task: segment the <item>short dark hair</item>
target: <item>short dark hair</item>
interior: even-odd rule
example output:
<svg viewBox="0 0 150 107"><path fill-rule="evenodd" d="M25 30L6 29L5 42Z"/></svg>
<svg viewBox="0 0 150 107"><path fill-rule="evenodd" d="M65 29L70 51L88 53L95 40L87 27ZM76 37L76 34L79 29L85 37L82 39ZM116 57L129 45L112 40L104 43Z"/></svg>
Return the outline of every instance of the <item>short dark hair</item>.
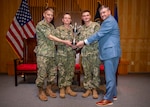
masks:
<svg viewBox="0 0 150 107"><path fill-rule="evenodd" d="M103 8L108 8L106 9L110 10L108 6L104 5L102 5L99 9L100 12Z"/></svg>
<svg viewBox="0 0 150 107"><path fill-rule="evenodd" d="M65 15L70 15L70 16L72 15L68 12L67 12L63 14L63 19Z"/></svg>
<svg viewBox="0 0 150 107"><path fill-rule="evenodd" d="M82 14L86 12L90 12L89 13L91 12L88 10L84 10L80 13Z"/></svg>

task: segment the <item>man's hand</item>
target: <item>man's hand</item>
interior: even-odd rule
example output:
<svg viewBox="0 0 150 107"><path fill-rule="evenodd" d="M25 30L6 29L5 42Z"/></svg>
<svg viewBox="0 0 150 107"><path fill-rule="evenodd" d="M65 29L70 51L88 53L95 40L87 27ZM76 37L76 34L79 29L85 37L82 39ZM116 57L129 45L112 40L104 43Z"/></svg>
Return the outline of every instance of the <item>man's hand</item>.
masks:
<svg viewBox="0 0 150 107"><path fill-rule="evenodd" d="M72 45L72 49L77 49L77 46L76 45Z"/></svg>
<svg viewBox="0 0 150 107"><path fill-rule="evenodd" d="M75 45L79 48L82 48L84 45L84 41L80 41Z"/></svg>
<svg viewBox="0 0 150 107"><path fill-rule="evenodd" d="M72 42L68 40L64 40L64 43L68 46L72 46Z"/></svg>

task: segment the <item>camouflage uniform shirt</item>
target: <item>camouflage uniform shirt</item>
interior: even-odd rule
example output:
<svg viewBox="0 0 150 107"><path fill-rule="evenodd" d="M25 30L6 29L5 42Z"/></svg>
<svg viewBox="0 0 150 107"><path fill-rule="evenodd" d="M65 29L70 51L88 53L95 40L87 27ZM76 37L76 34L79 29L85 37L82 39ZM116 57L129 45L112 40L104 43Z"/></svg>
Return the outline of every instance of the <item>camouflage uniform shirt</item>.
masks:
<svg viewBox="0 0 150 107"><path fill-rule="evenodd" d="M64 40L68 40L72 41L73 39L73 33L72 29L67 29L63 26L65 25L62 25L56 28L57 34L56 36L61 39ZM74 57L75 55L75 51L73 51L71 47L64 45L66 44L56 42L57 48L57 55L64 56L69 56L67 55L71 56L70 55Z"/></svg>
<svg viewBox="0 0 150 107"><path fill-rule="evenodd" d="M55 55L55 45L54 41L53 41L49 39L48 40L48 35L55 35L55 31L56 31L54 27L51 23L48 24L43 20L39 22L36 27L37 43L37 45L35 49L36 54L42 56L50 57L54 57Z"/></svg>
<svg viewBox="0 0 150 107"><path fill-rule="evenodd" d="M85 25L82 26L80 30L79 40L83 40L86 39L94 33L98 31L100 29L100 25L96 22L93 22L89 25L91 26L86 27ZM93 54L98 56L98 43L94 42L93 44L89 45L83 47L81 51L81 54L83 57L86 56Z"/></svg>

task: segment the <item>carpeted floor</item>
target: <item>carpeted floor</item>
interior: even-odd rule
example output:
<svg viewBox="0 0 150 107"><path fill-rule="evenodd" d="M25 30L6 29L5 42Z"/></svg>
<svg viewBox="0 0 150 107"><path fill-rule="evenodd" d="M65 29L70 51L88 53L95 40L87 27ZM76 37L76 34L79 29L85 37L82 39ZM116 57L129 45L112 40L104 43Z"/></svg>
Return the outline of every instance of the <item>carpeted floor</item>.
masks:
<svg viewBox="0 0 150 107"><path fill-rule="evenodd" d="M37 88L34 83L33 84L35 78L32 77L34 76L28 77L27 83L25 83L21 82L17 87L15 87L14 82L14 77L12 76L8 76L4 74L0 74L0 107L98 107L94 104L98 101L102 99L104 92L105 87L101 85L99 91L99 98L97 99L93 99L91 95L87 98L83 98L81 97L82 93L84 90L82 86L80 87L73 85L72 88L77 91L78 95L76 97L72 97L66 94L66 98L62 99L59 96L59 91L57 87L55 85L54 90L57 94L57 98L52 98L48 97L48 101L46 102L40 101L37 96L38 91ZM123 76L119 75L118 78L118 100L113 102L115 103L109 107L149 107L150 105L150 100L149 102L150 96L150 92L149 94L150 88L150 74L130 74ZM22 79L21 76L20 79Z"/></svg>

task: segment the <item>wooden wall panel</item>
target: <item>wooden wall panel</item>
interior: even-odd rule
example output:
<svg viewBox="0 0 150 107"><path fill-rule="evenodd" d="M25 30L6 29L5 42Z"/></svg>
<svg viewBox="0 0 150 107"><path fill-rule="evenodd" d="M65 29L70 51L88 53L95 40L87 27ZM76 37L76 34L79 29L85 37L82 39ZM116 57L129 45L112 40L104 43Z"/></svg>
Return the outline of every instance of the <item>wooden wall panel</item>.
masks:
<svg viewBox="0 0 150 107"><path fill-rule="evenodd" d="M28 4L30 8L30 10L33 20L36 26L37 22L39 22L42 18L44 9L47 7L51 7L54 8L55 6L54 2L52 1L54 0L28 0Z"/></svg>
<svg viewBox="0 0 150 107"><path fill-rule="evenodd" d="M129 61L128 72L134 72L138 73L145 72L150 72L150 38L149 34L150 22L149 15L150 17L150 5L149 7L150 1L148 0L28 0L32 17L35 24L35 26L37 22L42 19L42 13L46 6L49 6L54 8L55 12L55 21L57 22L56 26L57 25L61 24L61 20L62 14L66 12L70 12L72 15L74 21L78 20L80 23L80 19L81 11L87 9L91 11L92 19L94 19L94 14L95 16L97 6L97 2L100 1L102 5L103 4L108 5L112 11L112 14L114 14L114 5L116 2L118 9L118 16L121 36L122 58L123 59ZM0 3L0 11L1 15L0 19L0 27L3 29L0 29L1 34L0 37L0 65L1 65L0 69L0 73L7 73L8 66L6 65L13 65L12 63L13 59L17 57L10 46L9 46L7 41L6 40L5 36L14 16L20 4L21 0L1 0Z"/></svg>
<svg viewBox="0 0 150 107"><path fill-rule="evenodd" d="M150 61L149 57L150 51L149 45L150 47L150 38L149 33L150 33L149 29L150 25L150 20L148 17L150 14L150 6L149 8L150 1L148 0L138 0L140 1L134 0L118 0L117 5L118 3L119 13L119 24L121 32L121 40L122 54L122 58L125 59L129 61L128 72L150 72Z"/></svg>
<svg viewBox="0 0 150 107"><path fill-rule="evenodd" d="M80 19L81 13L81 11L86 10L87 10L87 9L91 11L91 15L93 20L94 20L95 12L96 14L97 5L99 0L42 0L44 1L40 0L35 0L37 1L32 0L28 0L29 2L30 10L35 23L36 25L38 21L41 20L41 15L43 11L46 6L53 7L55 11L54 15L55 17L55 25L58 26L62 24L61 21L62 15L67 12L71 13L73 20L73 22L77 22L81 23ZM115 3L116 0L101 0L101 4L108 5L112 11L112 15L114 13L114 9Z"/></svg>
<svg viewBox="0 0 150 107"><path fill-rule="evenodd" d="M7 42L5 37L6 37L7 30L8 30L11 23L18 8L20 4L21 0L1 0L0 3L0 11L1 15L0 20L0 29L1 27L0 32L0 73L7 73L8 66L7 65L11 63L12 66L13 63L13 59L17 57L12 49L9 45L8 42Z"/></svg>

